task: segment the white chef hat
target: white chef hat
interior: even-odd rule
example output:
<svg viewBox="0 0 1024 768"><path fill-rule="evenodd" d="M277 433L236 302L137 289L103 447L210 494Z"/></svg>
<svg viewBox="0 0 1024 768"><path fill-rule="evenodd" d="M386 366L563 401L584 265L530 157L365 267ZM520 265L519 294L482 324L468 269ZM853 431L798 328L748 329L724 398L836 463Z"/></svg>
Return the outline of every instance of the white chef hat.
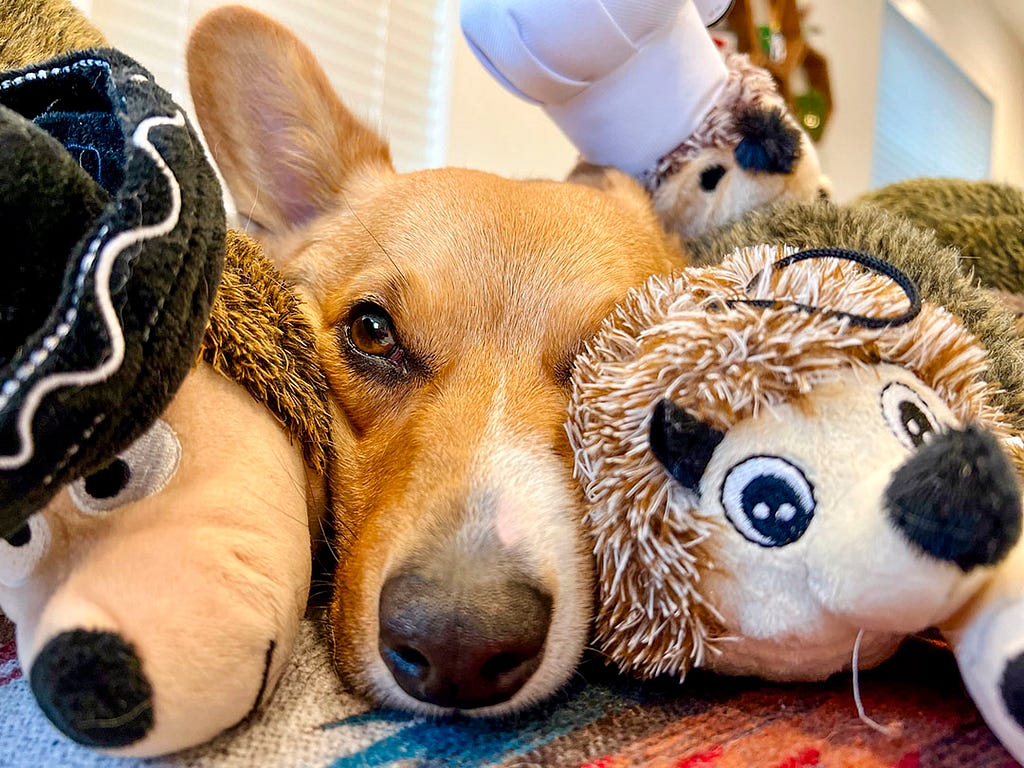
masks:
<svg viewBox="0 0 1024 768"><path fill-rule="evenodd" d="M616 166L637 176L651 169L659 159L687 139L702 122L727 79L726 67L691 0L461 0L461 21L464 34L475 54L498 81L518 95L542 106L589 163Z"/></svg>

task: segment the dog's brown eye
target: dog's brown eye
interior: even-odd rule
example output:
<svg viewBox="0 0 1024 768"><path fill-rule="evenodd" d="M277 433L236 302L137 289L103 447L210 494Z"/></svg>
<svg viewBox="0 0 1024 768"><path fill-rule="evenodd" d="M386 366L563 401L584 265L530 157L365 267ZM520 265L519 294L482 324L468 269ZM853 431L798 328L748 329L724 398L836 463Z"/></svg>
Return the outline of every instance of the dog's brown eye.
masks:
<svg viewBox="0 0 1024 768"><path fill-rule="evenodd" d="M352 344L358 351L371 356L391 359L399 350L391 319L382 308L374 306L366 306L356 310L349 324L349 337Z"/></svg>

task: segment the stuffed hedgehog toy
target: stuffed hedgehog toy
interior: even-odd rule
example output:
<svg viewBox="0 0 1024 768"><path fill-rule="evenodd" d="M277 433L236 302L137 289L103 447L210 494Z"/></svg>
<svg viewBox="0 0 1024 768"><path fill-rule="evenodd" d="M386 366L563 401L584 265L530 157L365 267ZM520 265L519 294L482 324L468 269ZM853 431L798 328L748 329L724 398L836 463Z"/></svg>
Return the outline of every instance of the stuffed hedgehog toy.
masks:
<svg viewBox="0 0 1024 768"><path fill-rule="evenodd" d="M289 655L305 606L311 571L309 516L319 510L331 428L324 377L315 359L313 334L295 297L249 239L225 231L220 188L199 141L180 109L140 65L113 49L90 48L0 74L0 214L9 231L8 274L0 293L0 605L16 626L19 661L39 706L59 730L82 745L126 755L155 755L197 744L234 725L267 701ZM28 0L21 12L0 16L6 62L17 61L14 49L38 51L58 40L68 44L87 24L67 2Z"/></svg>
<svg viewBox="0 0 1024 768"><path fill-rule="evenodd" d="M830 192L812 143L791 115L770 74L739 53L722 60L691 0L557 0L462 0L461 26L476 56L500 83L521 97L541 105L580 151L581 161L568 180L599 187L620 183L610 165L635 178L647 189L665 228L687 238L736 219L747 211L774 203L807 201Z"/></svg>
<svg viewBox="0 0 1024 768"><path fill-rule="evenodd" d="M847 211L823 204L796 207L785 217L760 216L716 240L718 247L757 236L764 245L740 248L718 263L651 280L622 303L576 363L568 428L589 508L585 523L594 540L599 584L598 643L614 662L645 677L667 672L682 677L694 667L781 680L818 680L840 670L878 664L909 634L937 626L952 645L969 692L994 732L1018 759L1024 758L1024 546L1020 538L1021 401L1024 361L1009 318L957 271L956 252L941 248L932 236L878 210ZM815 248L809 241L838 242L837 247Z"/></svg>

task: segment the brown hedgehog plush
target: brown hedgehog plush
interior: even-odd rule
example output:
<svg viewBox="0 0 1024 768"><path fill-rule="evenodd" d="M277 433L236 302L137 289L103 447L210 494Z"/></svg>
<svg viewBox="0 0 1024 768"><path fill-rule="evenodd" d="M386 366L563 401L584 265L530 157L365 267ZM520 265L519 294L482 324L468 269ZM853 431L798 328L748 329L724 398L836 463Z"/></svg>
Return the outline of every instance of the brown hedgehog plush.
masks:
<svg viewBox="0 0 1024 768"><path fill-rule="evenodd" d="M809 201L830 190L811 140L791 114L770 73L739 53L722 59L691 0L465 0L460 5L462 28L481 64L506 88L543 108L579 150L581 161L568 180L602 188L634 179L644 186L667 230L690 238L771 203Z"/></svg>
<svg viewBox="0 0 1024 768"><path fill-rule="evenodd" d="M786 680L820 679L845 668L875 665L890 655L905 635L938 626L954 648L967 687L990 727L1019 760L1024 755L1024 548L1021 542L1019 406L1022 366L1010 319L956 271L956 257L927 234L876 211L850 212L819 204L792 214L789 223L748 222L742 233L719 234L719 246L732 236L767 245L739 249L717 264L651 280L620 306L577 362L568 426L589 508L585 523L593 537L599 581L598 643L616 663L643 676L686 673L693 667Z"/></svg>

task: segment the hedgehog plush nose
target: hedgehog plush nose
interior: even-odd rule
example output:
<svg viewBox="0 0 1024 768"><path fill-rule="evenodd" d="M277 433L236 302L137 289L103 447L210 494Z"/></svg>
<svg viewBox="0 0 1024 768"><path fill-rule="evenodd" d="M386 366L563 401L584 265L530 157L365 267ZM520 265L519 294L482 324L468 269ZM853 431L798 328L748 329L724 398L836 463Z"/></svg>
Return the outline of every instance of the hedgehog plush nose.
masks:
<svg viewBox="0 0 1024 768"><path fill-rule="evenodd" d="M497 704L508 700L525 684L540 664L550 621L552 597L530 585L516 581L448 584L423 578L412 572L388 578L381 592L379 651L399 687L418 700L446 708L469 709Z"/></svg>
<svg viewBox="0 0 1024 768"><path fill-rule="evenodd" d="M782 174L790 174L801 154L800 130L786 120L781 109L752 109L737 116L736 127L742 138L733 152L739 166L749 171Z"/></svg>
<svg viewBox="0 0 1024 768"><path fill-rule="evenodd" d="M1013 468L994 437L985 431L972 426L962 430L952 430L938 434L923 446L895 472L886 491L886 501L890 518L906 539L930 556L956 564L965 572L975 567L999 562L1016 542L1021 532L1021 510L1020 491Z"/></svg>
<svg viewBox="0 0 1024 768"><path fill-rule="evenodd" d="M55 726L74 741L89 747L108 748L125 747L143 739L153 727L152 689L131 646L115 633L79 630L58 634L46 644L31 666L30 681L32 691L42 710Z"/></svg>

